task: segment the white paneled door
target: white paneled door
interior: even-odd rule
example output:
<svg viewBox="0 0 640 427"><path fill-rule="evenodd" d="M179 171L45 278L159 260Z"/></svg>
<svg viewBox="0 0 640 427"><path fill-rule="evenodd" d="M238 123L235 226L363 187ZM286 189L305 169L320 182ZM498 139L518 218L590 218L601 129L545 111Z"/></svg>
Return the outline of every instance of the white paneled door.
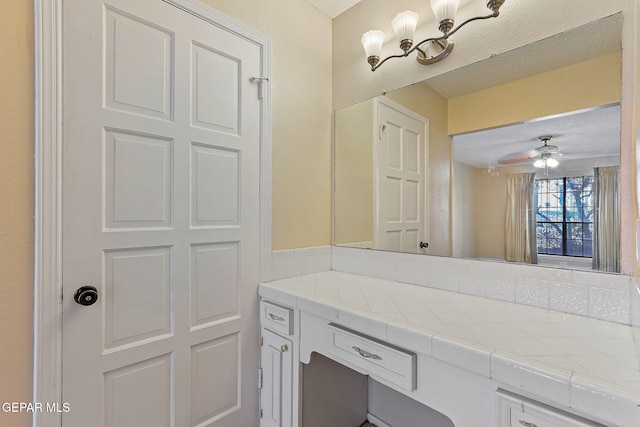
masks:
<svg viewBox="0 0 640 427"><path fill-rule="evenodd" d="M259 276L259 205L260 103L258 86L250 77L261 77L261 48L256 44L160 0L64 0L63 5L63 253L63 400L71 409L62 416L62 427L177 427L192 426L251 427L259 424L257 381L259 359L257 291ZM94 286L98 295L95 304L91 288L74 300L78 288Z"/></svg>
<svg viewBox="0 0 640 427"><path fill-rule="evenodd" d="M378 98L378 139L375 168L376 196L376 219L374 245L376 249L416 253L428 253L428 249L421 247L421 243L428 243L428 211L427 207L428 153L428 120L400 105L387 99Z"/></svg>

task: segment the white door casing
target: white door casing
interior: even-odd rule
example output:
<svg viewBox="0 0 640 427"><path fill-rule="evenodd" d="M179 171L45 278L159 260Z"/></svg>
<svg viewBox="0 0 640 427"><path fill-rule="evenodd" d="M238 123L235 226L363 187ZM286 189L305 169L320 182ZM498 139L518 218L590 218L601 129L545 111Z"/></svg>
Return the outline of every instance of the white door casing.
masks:
<svg viewBox="0 0 640 427"><path fill-rule="evenodd" d="M428 248L420 248L420 242L428 242L428 120L412 111L384 97L378 97L376 101L377 128L375 138L377 142L374 152L375 212L374 248L385 250L418 253L428 253Z"/></svg>
<svg viewBox="0 0 640 427"><path fill-rule="evenodd" d="M269 41L195 2L176 0L180 7L207 18L208 22L159 0L129 2L113 0L104 8L99 2L69 1L39 7L39 32L55 32L50 45L40 33L38 147L38 274L36 278L36 358L34 368L34 401L64 401L72 405L63 425L102 425L96 417L106 416L104 425L249 425L257 423L256 369L258 364L257 293L259 253L270 253L270 117L268 89L260 101L257 84L249 77L269 75ZM65 18L65 52L64 179L61 183L60 19L63 5ZM94 283L100 292L99 303L85 308L72 301L75 288ZM64 270L64 392L60 386L60 298L46 286L61 289ZM34 425L60 425L60 414L43 414L34 418ZM262 213L267 204L269 215L259 215L259 194ZM262 269L262 280L268 280L268 268ZM53 190L53 196L43 194L44 189ZM59 246L62 231L65 247ZM60 225L61 207L65 222Z"/></svg>

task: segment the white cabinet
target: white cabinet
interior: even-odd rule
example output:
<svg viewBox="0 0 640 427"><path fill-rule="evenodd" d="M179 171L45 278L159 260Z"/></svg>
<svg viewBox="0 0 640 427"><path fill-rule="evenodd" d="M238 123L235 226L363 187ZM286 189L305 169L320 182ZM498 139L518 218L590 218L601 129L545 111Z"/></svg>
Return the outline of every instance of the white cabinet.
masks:
<svg viewBox="0 0 640 427"><path fill-rule="evenodd" d="M261 394L261 427L292 427L293 415L293 380L293 372L292 341L263 328L262 333L261 364L262 385Z"/></svg>
<svg viewBox="0 0 640 427"><path fill-rule="evenodd" d="M498 419L498 427L505 427L605 427L602 425L576 416L532 400L499 389L496 396Z"/></svg>
<svg viewBox="0 0 640 427"><path fill-rule="evenodd" d="M261 427L298 427L298 404L299 378L297 341L294 335L294 310L268 302L262 301L260 305L261 337L260 399Z"/></svg>

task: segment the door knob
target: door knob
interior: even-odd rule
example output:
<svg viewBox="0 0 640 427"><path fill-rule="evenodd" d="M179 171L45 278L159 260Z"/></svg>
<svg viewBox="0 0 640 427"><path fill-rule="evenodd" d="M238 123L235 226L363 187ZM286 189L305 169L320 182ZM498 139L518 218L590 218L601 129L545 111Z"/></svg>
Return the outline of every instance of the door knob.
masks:
<svg viewBox="0 0 640 427"><path fill-rule="evenodd" d="M427 248L429 247L429 243L422 242L421 241L419 245L421 249Z"/></svg>
<svg viewBox="0 0 640 427"><path fill-rule="evenodd" d="M93 286L88 285L78 288L74 295L74 301L79 304L87 306L94 304L98 299L98 293L97 288Z"/></svg>

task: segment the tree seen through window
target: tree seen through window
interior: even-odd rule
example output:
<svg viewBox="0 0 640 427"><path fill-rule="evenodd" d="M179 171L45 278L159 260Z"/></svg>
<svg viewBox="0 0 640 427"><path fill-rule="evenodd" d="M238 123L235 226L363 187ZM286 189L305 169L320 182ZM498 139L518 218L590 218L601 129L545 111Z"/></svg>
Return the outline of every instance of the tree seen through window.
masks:
<svg viewBox="0 0 640 427"><path fill-rule="evenodd" d="M535 181L537 244L539 254L562 255L584 257L592 257L593 227L593 176L583 176L546 179L539 179Z"/></svg>

